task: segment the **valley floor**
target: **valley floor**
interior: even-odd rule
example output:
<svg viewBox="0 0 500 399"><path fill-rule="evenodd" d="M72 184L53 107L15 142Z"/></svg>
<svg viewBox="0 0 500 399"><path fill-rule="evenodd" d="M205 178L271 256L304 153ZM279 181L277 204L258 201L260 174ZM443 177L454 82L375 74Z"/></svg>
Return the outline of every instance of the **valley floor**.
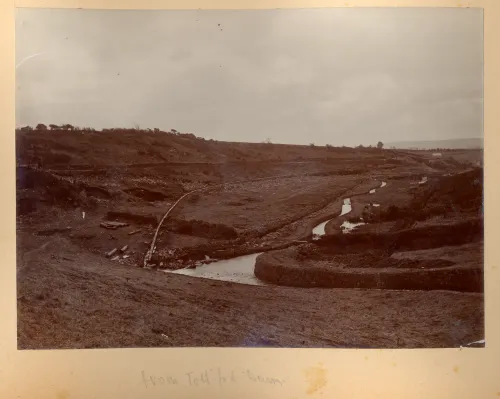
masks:
<svg viewBox="0 0 500 399"><path fill-rule="evenodd" d="M413 291L301 288L273 286L254 286L202 279L121 265L91 253L82 253L66 239L56 236L48 240L40 237L23 237L23 251L18 268L18 348L24 349L202 346L226 347L247 346L382 348L457 347L484 338L483 314L483 294L445 291Z"/></svg>

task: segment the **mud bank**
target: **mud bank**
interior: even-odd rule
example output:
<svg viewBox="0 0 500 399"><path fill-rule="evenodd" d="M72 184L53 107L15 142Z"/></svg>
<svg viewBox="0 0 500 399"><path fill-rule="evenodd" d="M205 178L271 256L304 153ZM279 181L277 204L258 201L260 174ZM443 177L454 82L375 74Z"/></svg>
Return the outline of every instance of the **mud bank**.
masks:
<svg viewBox="0 0 500 399"><path fill-rule="evenodd" d="M318 250L328 253L355 253L365 251L368 249L375 250L383 250L389 253L399 250L404 250L408 251L413 250L433 248L452 245L462 245L468 243L482 240L484 236L484 227L483 220L479 218L447 225L435 225L413 228L409 228L395 232L378 234L370 233L326 235L320 238L316 243Z"/></svg>
<svg viewBox="0 0 500 399"><path fill-rule="evenodd" d="M281 285L301 287L358 288L412 290L450 290L468 292L483 292L483 261L478 254L476 263L468 264L452 264L438 267L434 261L440 259L438 254L435 259L424 260L418 267L407 265L394 265L390 255L397 251L409 251L426 250L448 246L458 248L472 242L481 242L483 235L483 220L473 220L444 226L431 226L407 229L393 233L372 234L368 233L352 234L340 234L321 237L318 241L290 249L268 252L257 257L255 268L255 276L265 282ZM365 253L369 248L374 258L367 261L359 260L359 255ZM339 262L335 260L340 254L346 261Z"/></svg>
<svg viewBox="0 0 500 399"><path fill-rule="evenodd" d="M421 269L397 269L393 268L381 269L373 269L368 267L344 269L333 264L316 266L303 264L294 259L294 252L282 250L265 253L257 257L255 267L255 276L265 282L285 286L311 288L311 287L336 288L388 289L397 290L447 290L467 292L483 292L483 268L463 267L452 267Z"/></svg>

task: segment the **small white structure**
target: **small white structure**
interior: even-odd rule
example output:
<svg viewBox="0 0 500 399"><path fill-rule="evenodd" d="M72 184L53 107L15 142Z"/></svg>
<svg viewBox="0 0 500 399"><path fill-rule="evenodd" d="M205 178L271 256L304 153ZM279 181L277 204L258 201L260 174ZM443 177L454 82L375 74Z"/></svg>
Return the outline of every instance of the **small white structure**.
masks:
<svg viewBox="0 0 500 399"><path fill-rule="evenodd" d="M433 153L432 156L435 157L442 157L442 154L440 153Z"/></svg>

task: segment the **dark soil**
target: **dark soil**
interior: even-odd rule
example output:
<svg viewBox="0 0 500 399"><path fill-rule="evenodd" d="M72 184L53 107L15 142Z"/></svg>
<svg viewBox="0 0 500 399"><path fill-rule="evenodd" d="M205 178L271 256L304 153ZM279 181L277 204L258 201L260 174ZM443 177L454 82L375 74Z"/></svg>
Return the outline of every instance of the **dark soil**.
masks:
<svg viewBox="0 0 500 399"><path fill-rule="evenodd" d="M19 348L68 348L178 346L406 347L453 347L484 338L481 251L443 249L447 247L482 246L482 170L471 168L481 154L474 151L450 151L436 164L428 152L217 142L187 134L119 129L97 132L87 129L34 131L26 128L16 131L17 151L18 340ZM273 250L258 258L256 275L265 280L296 287L252 286L196 278L140 268L160 219L179 197L193 190L201 190L176 206L160 229L152 262L156 267L170 269L182 268L207 257L220 259ZM364 218L369 224L350 235L340 234L340 226L346 218ZM326 237L312 242L312 227L329 219ZM349 215L338 217L344 198L352 198L353 208ZM126 222L127 226L111 230L100 225L106 221ZM362 289L319 289L300 286L366 287ZM429 178L428 185L413 184L425 176ZM381 180L388 186L379 189Z"/></svg>
<svg viewBox="0 0 500 399"><path fill-rule="evenodd" d="M149 271L115 263L103 257L77 251L78 247L56 236L50 242L42 238L24 240L19 252L18 275L18 348L24 349L203 346L228 347L240 346L386 348L456 347L484 338L483 295L440 291L406 291L339 289L302 289L274 286L250 286Z"/></svg>
<svg viewBox="0 0 500 399"><path fill-rule="evenodd" d="M373 289L412 290L447 290L469 292L483 292L483 268L481 264L474 267L462 267L450 261L442 260L415 261L375 258L373 264L357 263L361 260L355 257L351 260L344 258L347 266L336 258L329 259L327 264L316 261L313 265L309 262L300 262L292 258L290 251L276 251L260 255L257 259L255 269L255 275L260 279L269 283L298 287L358 288Z"/></svg>

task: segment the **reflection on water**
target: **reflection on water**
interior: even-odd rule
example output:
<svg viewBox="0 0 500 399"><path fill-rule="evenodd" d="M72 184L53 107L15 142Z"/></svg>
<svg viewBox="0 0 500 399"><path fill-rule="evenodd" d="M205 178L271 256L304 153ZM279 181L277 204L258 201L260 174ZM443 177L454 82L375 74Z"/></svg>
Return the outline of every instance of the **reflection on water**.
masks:
<svg viewBox="0 0 500 399"><path fill-rule="evenodd" d="M328 220L319 224L315 227L312 229L313 239L317 239L321 236L326 235L325 228L326 225L331 219ZM340 216L342 216L350 212L352 209L350 198L346 198L348 199L344 199Z"/></svg>
<svg viewBox="0 0 500 399"><path fill-rule="evenodd" d="M347 234L349 233L357 227L363 225L367 224L363 222L356 223L352 223L347 221L344 221L342 225L341 224L342 233Z"/></svg>
<svg viewBox="0 0 500 399"><path fill-rule="evenodd" d="M382 188L386 186L387 184L386 182L382 182L380 186L380 188ZM373 189L369 191L370 194L374 194L376 191L376 189Z"/></svg>
<svg viewBox="0 0 500 399"><path fill-rule="evenodd" d="M188 268L177 270L164 270L164 272L214 280L219 280L251 285L267 285L255 277L254 272L256 257L264 252L247 255L241 256L230 259L222 260L200 266L192 269ZM312 231L314 239L318 239L320 236L325 235L325 226L332 218L314 227ZM344 221L341 227L342 233L349 233L356 227L367 224L363 222L355 223ZM340 216L345 215L352 211L352 206L350 198L344 199ZM381 187L385 186L387 182L382 182ZM372 204L377 208L381 204ZM369 192L373 194L376 190L374 189ZM205 260L210 260L207 256Z"/></svg>
<svg viewBox="0 0 500 399"><path fill-rule="evenodd" d="M326 224L332 219L325 221L313 228L312 233L313 235L322 236L320 235L325 235L325 228Z"/></svg>
<svg viewBox="0 0 500 399"><path fill-rule="evenodd" d="M215 280L227 281L252 285L266 285L254 276L254 269L256 257L262 253L256 253L248 255L241 256L231 259L223 260L200 266L194 269L165 270L165 272Z"/></svg>
<svg viewBox="0 0 500 399"><path fill-rule="evenodd" d="M342 216L350 212L351 212L352 208L351 202L349 198L345 199L344 198L344 203L342 207L342 210L340 216Z"/></svg>

